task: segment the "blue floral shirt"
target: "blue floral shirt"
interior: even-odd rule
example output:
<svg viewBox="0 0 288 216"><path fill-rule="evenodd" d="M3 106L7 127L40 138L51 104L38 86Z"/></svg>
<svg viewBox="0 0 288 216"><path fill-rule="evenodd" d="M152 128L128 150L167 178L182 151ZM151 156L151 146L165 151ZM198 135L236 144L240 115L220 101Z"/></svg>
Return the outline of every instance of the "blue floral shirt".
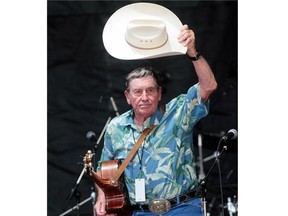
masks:
<svg viewBox="0 0 288 216"><path fill-rule="evenodd" d="M131 204L135 204L135 179L140 178L145 178L145 185L146 201L140 204L146 204L156 198L163 198L170 199L195 187L198 182L195 168L193 151L193 128L200 119L208 114L209 100L203 105L198 88L197 83L188 90L187 94L182 94L175 98L165 105L165 111L159 107L157 112L144 122L142 131L138 129L133 120L133 110L130 110L112 119L107 128L104 139L104 145L101 157L98 163L98 170L101 162L115 159L124 161L126 157L140 136L143 130L152 125L157 125L148 135L124 171L125 181L129 195Z"/></svg>

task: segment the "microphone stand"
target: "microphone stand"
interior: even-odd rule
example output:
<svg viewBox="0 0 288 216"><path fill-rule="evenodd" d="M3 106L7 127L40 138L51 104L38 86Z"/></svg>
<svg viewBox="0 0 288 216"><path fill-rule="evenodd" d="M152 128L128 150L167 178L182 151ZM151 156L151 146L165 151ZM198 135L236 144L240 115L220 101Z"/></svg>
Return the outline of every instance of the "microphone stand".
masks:
<svg viewBox="0 0 288 216"><path fill-rule="evenodd" d="M196 188L196 197L201 197L203 204L203 208L204 216L208 215L207 214L206 203L207 205L206 196L207 192L206 185L209 177L216 164L220 165L219 164L219 161L220 157L223 153L226 149L227 151L227 146L223 146L223 147L220 153L216 156L215 160L210 169L206 175L206 177L201 179ZM217 151L219 148L219 146L222 140L223 139L221 139L218 146ZM224 212L223 215L224 216Z"/></svg>
<svg viewBox="0 0 288 216"><path fill-rule="evenodd" d="M75 196L77 200L77 204L73 207L60 215L58 216L63 216L67 214L76 209L77 211L77 216L79 216L79 207L87 202L92 199L93 213L94 216L96 216L96 214L94 210L94 206L96 198L96 194L93 186L91 189L92 191L90 197L79 203L80 197L80 192L77 190L80 182L85 172L85 167L84 167L75 185L72 189L68 199L71 200L73 196ZM95 155L96 150L105 132L108 125L112 118L113 117L109 116L101 132L97 141L93 146L93 154ZM113 98L114 97L110 97L110 100L114 110L116 114L117 117L119 114L116 104ZM94 159L93 163L95 164L95 156Z"/></svg>
<svg viewBox="0 0 288 216"><path fill-rule="evenodd" d="M102 130L96 143L93 147L93 151L94 151L93 153L95 153L95 151L96 150L98 146L101 141L102 137L103 137L107 127L110 122L112 118L110 115L107 119L107 120ZM110 100L116 115L117 116L119 116L119 113L115 102L113 98L114 97L110 97ZM93 157L93 164L95 164L95 157Z"/></svg>
<svg viewBox="0 0 288 216"><path fill-rule="evenodd" d="M95 199L95 195L96 197L95 192L93 186L91 189L92 191L90 197L79 203L70 209L59 215L59 216L63 216L66 215L76 209L77 211L77 215L79 215L79 207L91 200L92 200L92 205L94 209ZM95 212L93 208L93 215L95 215Z"/></svg>
<svg viewBox="0 0 288 216"><path fill-rule="evenodd" d="M200 134L198 134L198 142L199 158L199 162L198 164L199 168L199 172L198 179L201 179L205 177L203 162L204 162L203 158L202 143L202 135Z"/></svg>
<svg viewBox="0 0 288 216"><path fill-rule="evenodd" d="M85 168L84 166L77 180L75 185L71 190L71 192L68 198L68 200L71 200L74 195L76 198L77 204L73 207L60 215L61 216L63 216L67 214L76 209L77 211L77 216L80 216L79 211L79 207L85 203L92 199L92 205L94 206L95 202L95 192L93 188L92 190L91 197L86 199L80 203L79 204L80 198L80 192L78 191L78 187L83 176L85 172ZM105 131L107 126L111 119L111 117L109 117L104 127L100 136L95 145L93 145L93 154L95 154L95 152ZM94 209L94 207L93 208L93 212L95 212Z"/></svg>
<svg viewBox="0 0 288 216"><path fill-rule="evenodd" d="M105 132L108 125L112 118L113 117L109 116L100 134L95 146L94 147L95 150L98 146Z"/></svg>
<svg viewBox="0 0 288 216"><path fill-rule="evenodd" d="M71 190L71 192L68 198L68 200L71 200L73 196L75 196L77 204L76 206L80 205L79 204L80 198L80 194L82 194L78 191L78 187L83 176L85 171L85 168L83 168L74 186ZM75 208L77 209L77 216L79 216L79 207Z"/></svg>
<svg viewBox="0 0 288 216"><path fill-rule="evenodd" d="M100 142L105 132L108 125L112 118L113 117L109 116L100 134L95 146L94 145L94 149L96 149ZM117 116L119 116L119 113L115 102L113 98L114 97L110 97L110 100L113 108L116 115Z"/></svg>

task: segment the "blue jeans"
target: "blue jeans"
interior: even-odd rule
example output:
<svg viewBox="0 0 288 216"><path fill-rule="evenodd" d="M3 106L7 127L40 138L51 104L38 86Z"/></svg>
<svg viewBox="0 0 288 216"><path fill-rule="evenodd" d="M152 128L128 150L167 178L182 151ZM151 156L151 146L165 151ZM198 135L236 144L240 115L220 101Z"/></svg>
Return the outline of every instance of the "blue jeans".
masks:
<svg viewBox="0 0 288 216"><path fill-rule="evenodd" d="M202 202L200 198L196 198L194 199L188 200L187 202L178 204L174 206L165 214L159 215L162 216L190 216L188 215L195 216L203 216L203 209ZM131 216L155 216L154 214L149 211L133 211L133 215Z"/></svg>

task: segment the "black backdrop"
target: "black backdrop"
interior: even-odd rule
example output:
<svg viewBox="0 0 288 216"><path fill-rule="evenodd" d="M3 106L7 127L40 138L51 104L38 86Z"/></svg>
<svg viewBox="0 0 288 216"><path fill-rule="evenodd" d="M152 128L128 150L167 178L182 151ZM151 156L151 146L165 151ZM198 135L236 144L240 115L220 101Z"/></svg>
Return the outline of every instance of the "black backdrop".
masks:
<svg viewBox="0 0 288 216"><path fill-rule="evenodd" d="M195 73L189 60L183 55L147 60L124 61L113 58L105 51L102 41L102 33L104 25L113 12L123 6L136 1L48 1L47 7L48 13L48 127L48 161L47 165L48 171L48 216L59 215L77 204L77 196L80 202L90 197L93 184L90 178L86 174L82 177L75 196L69 197L74 186L83 168L82 159L88 149L92 149L92 144L87 140L86 135L88 131L94 131L98 139L108 118L115 115L109 98L113 97L120 113L129 109L123 96L125 74L137 66L144 64L151 64L162 72L163 80L166 86L162 102L166 102L179 94L184 92L197 81ZM231 128L237 129L237 79L238 59L237 55L238 7L238 1L151 1L161 4L174 12L182 22L187 24L195 31L197 47L208 61L214 72L218 83L218 88L211 98L210 114L205 118L201 120L195 129L195 146L197 151L197 135L201 134L203 138L203 154L205 159L213 154L220 138ZM221 173L224 196L224 204L227 203L227 197L237 197L238 186L237 167L238 144L237 139L228 142L228 149L220 160ZM212 215L219 215L221 203L218 168L214 168L208 182L207 209ZM80 215L93 215L91 200L81 206L79 210ZM101 139L97 149L95 159L98 160L104 140ZM204 163L205 173L209 170L214 160L210 160ZM76 215L76 211L74 211L67 215Z"/></svg>

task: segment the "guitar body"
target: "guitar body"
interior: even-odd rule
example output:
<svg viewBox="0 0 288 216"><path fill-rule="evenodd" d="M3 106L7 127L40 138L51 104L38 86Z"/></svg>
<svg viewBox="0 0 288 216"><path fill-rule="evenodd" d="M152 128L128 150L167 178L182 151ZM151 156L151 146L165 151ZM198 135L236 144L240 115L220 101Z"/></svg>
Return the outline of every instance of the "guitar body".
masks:
<svg viewBox="0 0 288 216"><path fill-rule="evenodd" d="M85 164L86 171L92 178L95 183L102 189L105 194L106 204L105 208L107 213L112 214L116 214L120 216L131 216L132 212L130 208L130 203L128 198L128 194L124 180L123 174L116 178L117 179L114 183L115 176L121 163L117 160L103 161L101 164L101 169L98 173L94 172L92 165L92 153L89 149L83 160Z"/></svg>
<svg viewBox="0 0 288 216"><path fill-rule="evenodd" d="M108 184L103 183L97 184L97 181L96 184L104 191L106 199L106 209L107 213L115 213L122 216L128 216L132 215L132 214L129 208L130 204L129 200L128 199L128 194L124 180L123 175L121 175L118 181L113 184L110 183L110 181L114 176L118 169L121 163L117 160L113 160L109 161L103 161L101 164L101 170L100 172L102 181L103 180L109 182Z"/></svg>

